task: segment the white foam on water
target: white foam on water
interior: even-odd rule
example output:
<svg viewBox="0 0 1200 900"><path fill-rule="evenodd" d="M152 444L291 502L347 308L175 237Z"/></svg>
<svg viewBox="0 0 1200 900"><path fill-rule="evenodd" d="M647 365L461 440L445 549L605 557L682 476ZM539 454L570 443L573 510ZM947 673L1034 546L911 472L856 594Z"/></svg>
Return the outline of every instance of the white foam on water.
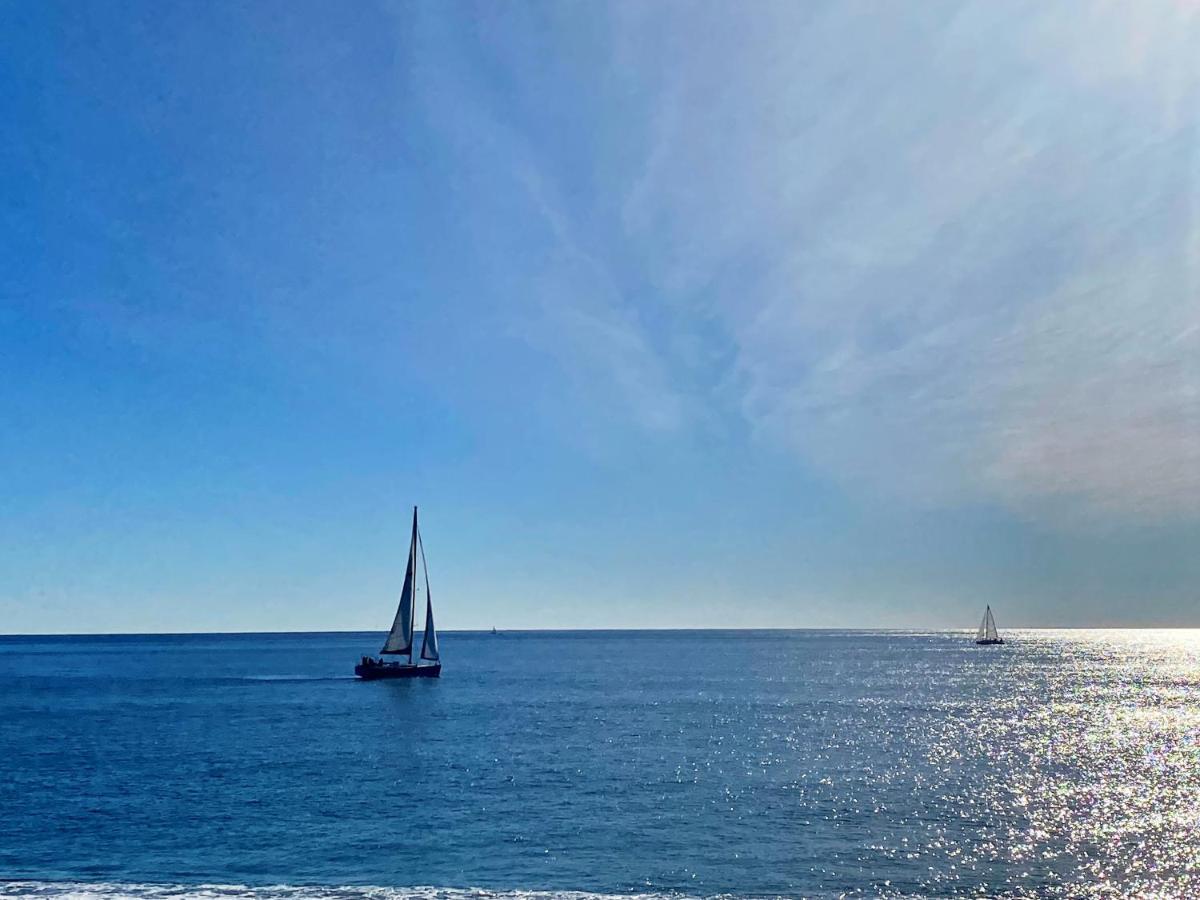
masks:
<svg viewBox="0 0 1200 900"><path fill-rule="evenodd" d="M676 893L601 894L577 891L492 890L475 888L344 886L294 886L290 885L256 886L225 884L159 884L25 881L0 881L0 898L41 898L45 900L699 900Z"/></svg>
<svg viewBox="0 0 1200 900"><path fill-rule="evenodd" d="M32 900L787 900L782 897L739 898L727 893L705 897L667 892L621 893L602 893L562 890L502 890L421 886L410 887L289 885L255 886L231 884L169 884L153 883L57 882L28 880L24 881L0 881L0 898L28 898ZM836 892L822 895L804 894L813 900L844 898L846 893ZM908 894L908 900L922 899Z"/></svg>

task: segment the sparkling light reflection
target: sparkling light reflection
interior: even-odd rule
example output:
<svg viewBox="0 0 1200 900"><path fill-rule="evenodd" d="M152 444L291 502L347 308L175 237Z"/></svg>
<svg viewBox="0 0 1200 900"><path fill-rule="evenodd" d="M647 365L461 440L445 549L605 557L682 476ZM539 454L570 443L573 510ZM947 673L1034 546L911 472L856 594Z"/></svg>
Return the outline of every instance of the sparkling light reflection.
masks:
<svg viewBox="0 0 1200 900"><path fill-rule="evenodd" d="M979 821L978 842L948 847L936 826L929 829L921 850L955 861L966 880L995 884L985 873L997 867L1007 871L1004 880L1013 896L1194 896L1200 888L1200 751L1200 630L1092 630L1013 633L1002 657L978 660L975 674L985 667L993 677L977 682L975 708L965 716L947 716L929 751L929 760L945 779L939 805ZM935 881L946 881L944 868Z"/></svg>

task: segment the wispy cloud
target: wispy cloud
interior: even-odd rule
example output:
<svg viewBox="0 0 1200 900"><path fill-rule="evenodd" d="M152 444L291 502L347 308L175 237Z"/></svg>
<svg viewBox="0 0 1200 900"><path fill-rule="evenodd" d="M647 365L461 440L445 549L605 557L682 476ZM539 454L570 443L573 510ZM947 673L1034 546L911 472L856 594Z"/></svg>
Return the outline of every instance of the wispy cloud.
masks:
<svg viewBox="0 0 1200 900"><path fill-rule="evenodd" d="M961 4L900 8L866 4L756 4L752 12L692 2L678 5L617 4L569 18L541 6L517 23L488 17L460 42L458 75L441 43L422 86L465 168L477 167L472 214L493 231L516 212L526 232L542 233L536 258L504 262L525 300L506 313L510 329L553 358L584 409L652 431L678 432L712 414L756 440L793 449L801 463L868 492L895 492L939 503L990 501L1038 517L1049 511L1145 519L1195 515L1200 508L1199 302L1195 294L1200 22L1189 4ZM578 142L563 138L563 121L576 121L595 132ZM502 92L461 73L504 72ZM486 205L501 190L512 195L491 214Z"/></svg>
<svg viewBox="0 0 1200 900"><path fill-rule="evenodd" d="M1196 295L1196 102L1200 31L1194 9L1172 4L1074 9L968 3L924 13L838 5L819 11L782 5L752 21L727 24L722 10L668 21L684 34L668 41L653 144L628 194L625 222L631 240L647 245L661 292L715 309L736 351L733 374L741 411L757 435L791 445L809 462L871 491L898 490L939 501L993 499L1031 514L1044 508L1152 519L1200 512L1200 299ZM629 42L654 42L643 21Z"/></svg>
<svg viewBox="0 0 1200 900"><path fill-rule="evenodd" d="M510 53L503 62L514 66L511 47L490 47L486 28L456 34L446 31L436 15L420 17L420 38L413 42L418 91L428 102L425 113L449 140L452 164L461 178L468 230L474 232L473 250L484 255L474 263L497 274L494 287L506 306L498 316L503 332L554 363L553 379L567 388L566 414L593 437L600 426L675 433L695 418L696 409L676 385L668 362L656 341L603 248L594 246L582 225L589 211L563 198L562 167L514 117L513 97L498 97L478 82L478 71L489 51Z"/></svg>
<svg viewBox="0 0 1200 900"><path fill-rule="evenodd" d="M653 346L647 330L638 319L637 308L623 296L607 265L593 254L584 249L560 200L550 195L550 187L535 170L527 169L522 177L532 203L555 237L531 287L536 304L514 328L526 339L557 359L565 376L573 381L579 395L586 398L585 414L596 415L598 404L615 402L630 413L640 427L653 431L675 431L685 424L690 414L685 396L673 386L666 360Z"/></svg>

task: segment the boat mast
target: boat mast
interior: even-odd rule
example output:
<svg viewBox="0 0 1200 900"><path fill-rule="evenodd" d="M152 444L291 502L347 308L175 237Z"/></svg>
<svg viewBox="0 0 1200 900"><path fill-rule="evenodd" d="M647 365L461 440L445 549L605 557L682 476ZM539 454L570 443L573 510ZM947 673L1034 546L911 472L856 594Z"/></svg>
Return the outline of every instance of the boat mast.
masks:
<svg viewBox="0 0 1200 900"><path fill-rule="evenodd" d="M412 532L410 547L410 563L413 573L412 591L410 593L410 613L409 620L411 627L412 638L409 643L409 665L414 665L415 625L415 599L417 591L417 574L416 562L418 525L417 524L417 506L414 505Z"/></svg>

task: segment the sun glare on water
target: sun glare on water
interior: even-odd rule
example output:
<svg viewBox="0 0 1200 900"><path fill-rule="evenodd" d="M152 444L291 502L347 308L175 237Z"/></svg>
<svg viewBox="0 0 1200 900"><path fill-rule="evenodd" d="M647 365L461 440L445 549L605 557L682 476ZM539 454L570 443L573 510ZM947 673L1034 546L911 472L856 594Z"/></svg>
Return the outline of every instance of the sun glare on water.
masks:
<svg viewBox="0 0 1200 900"><path fill-rule="evenodd" d="M1012 873L1023 866L1052 874L1053 884L1043 884L1036 892L1064 896L1191 896L1200 888L1200 630L1088 630L1009 633L1021 651L987 663L1000 669L991 688L984 688L978 717L970 721L950 719L930 754L950 772L963 759L992 761L947 799L966 816L979 815L982 830L993 830L961 855L966 869L1004 867L1015 893L1023 895L1030 885Z"/></svg>

